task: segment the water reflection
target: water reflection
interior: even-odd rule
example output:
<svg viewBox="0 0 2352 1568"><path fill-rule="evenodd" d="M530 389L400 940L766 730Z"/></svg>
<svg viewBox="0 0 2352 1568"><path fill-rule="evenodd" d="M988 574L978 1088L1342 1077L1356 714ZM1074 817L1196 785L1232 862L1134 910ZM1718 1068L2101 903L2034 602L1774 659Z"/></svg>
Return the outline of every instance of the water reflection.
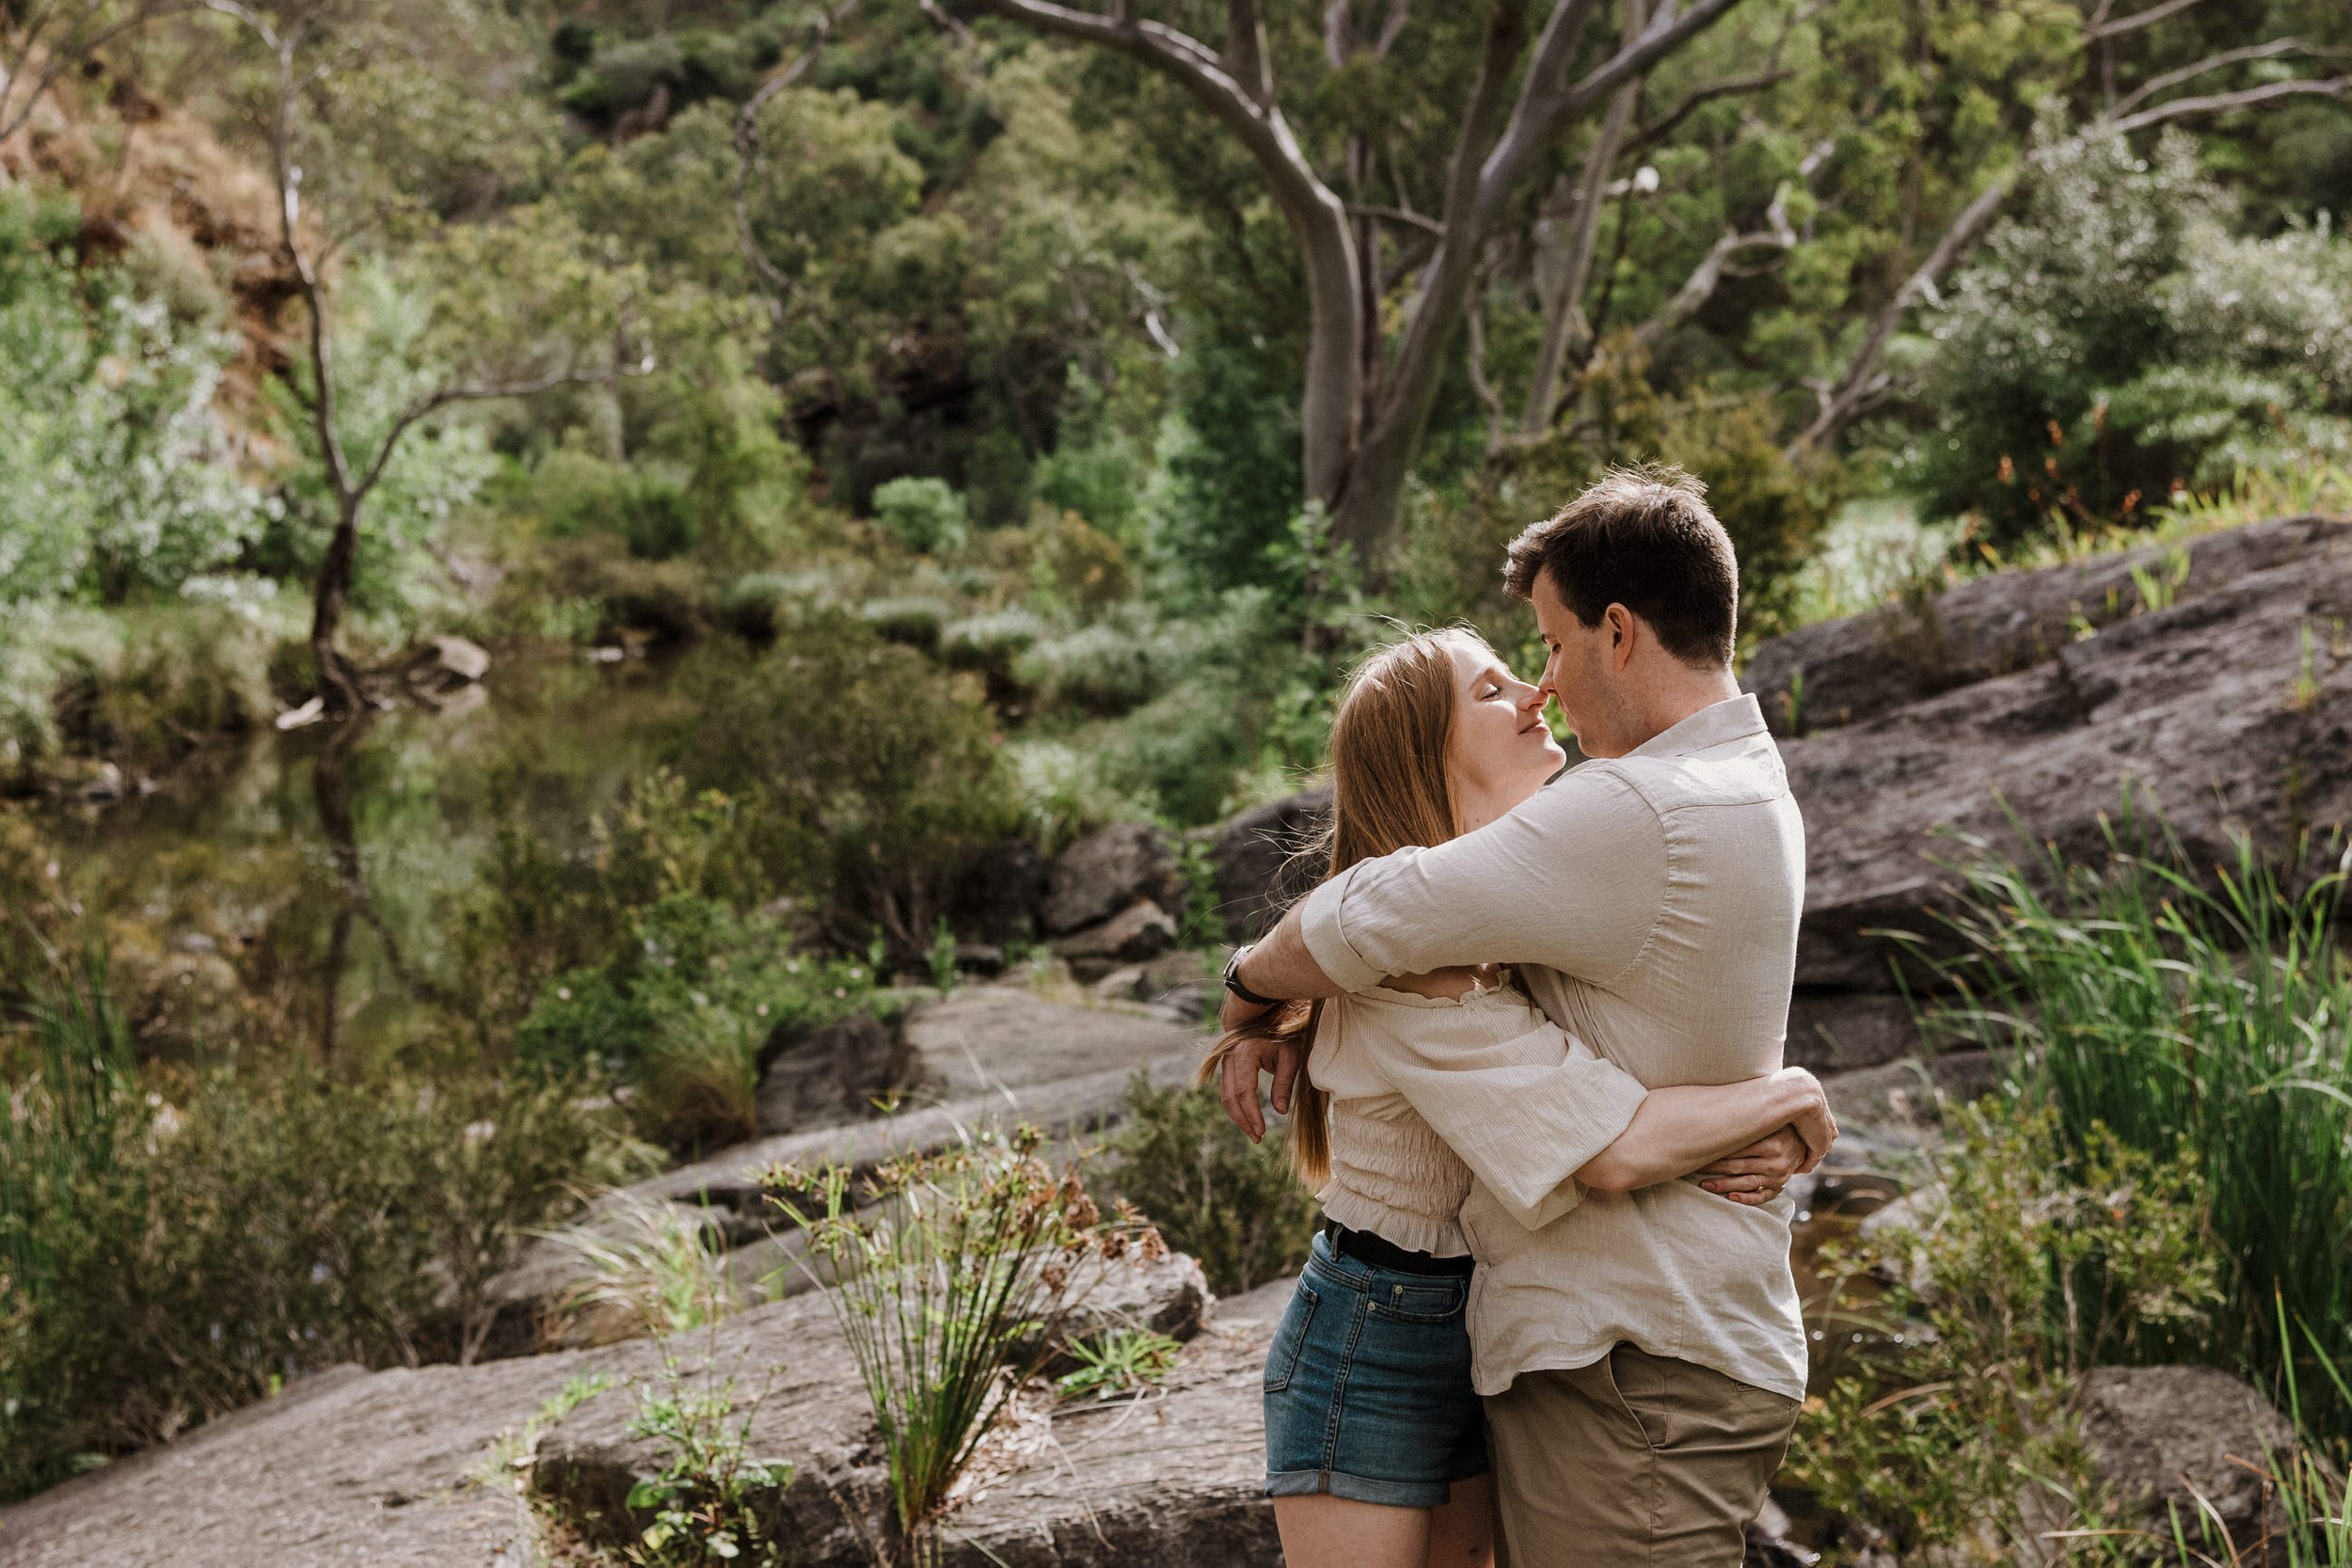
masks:
<svg viewBox="0 0 2352 1568"><path fill-rule="evenodd" d="M682 661L605 664L554 658L505 661L490 671L480 699L399 709L345 725L258 735L208 749L185 763L154 794L43 814L68 891L107 927L110 943L162 978L161 1020L142 1037L197 1057L236 1043L306 1044L339 1068L451 1050L451 1019L465 1016L452 989L452 937L496 838L494 798L511 799L531 834L562 852L586 847L589 822L655 754L680 714L672 693Z"/></svg>

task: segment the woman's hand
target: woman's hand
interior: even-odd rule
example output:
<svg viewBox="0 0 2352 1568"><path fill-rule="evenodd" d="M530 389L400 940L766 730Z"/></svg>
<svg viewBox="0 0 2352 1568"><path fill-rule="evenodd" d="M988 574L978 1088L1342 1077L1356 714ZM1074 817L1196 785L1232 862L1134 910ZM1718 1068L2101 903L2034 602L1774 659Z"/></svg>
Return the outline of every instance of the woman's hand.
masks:
<svg viewBox="0 0 2352 1568"><path fill-rule="evenodd" d="M1701 1187L1731 1201L1752 1206L1770 1202L1778 1196L1793 1176L1807 1167L1810 1152L1805 1141L1791 1128L1786 1127L1694 1174Z"/></svg>

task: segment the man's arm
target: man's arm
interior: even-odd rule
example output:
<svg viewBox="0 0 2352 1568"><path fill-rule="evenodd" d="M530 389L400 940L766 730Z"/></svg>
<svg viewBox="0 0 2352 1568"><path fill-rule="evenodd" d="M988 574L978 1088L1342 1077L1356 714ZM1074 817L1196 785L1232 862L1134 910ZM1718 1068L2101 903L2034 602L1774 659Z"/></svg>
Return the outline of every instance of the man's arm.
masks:
<svg viewBox="0 0 2352 1568"><path fill-rule="evenodd" d="M1556 782L1503 818L1438 847L1406 849L1350 867L1318 888L1245 955L1236 976L1260 996L1287 1000L1327 997L1361 989L1387 977L1476 962L1536 962L1596 981L1622 974L1642 949L1664 899L1664 831L1655 813L1620 775L1586 768ZM1296 1045L1234 1050L1225 1058L1219 1094L1229 1117L1255 1141L1264 1132L1256 1085L1260 1070L1272 1070L1274 1108L1286 1114L1304 1053ZM1230 1029L1264 1010L1228 994L1220 1021Z"/></svg>

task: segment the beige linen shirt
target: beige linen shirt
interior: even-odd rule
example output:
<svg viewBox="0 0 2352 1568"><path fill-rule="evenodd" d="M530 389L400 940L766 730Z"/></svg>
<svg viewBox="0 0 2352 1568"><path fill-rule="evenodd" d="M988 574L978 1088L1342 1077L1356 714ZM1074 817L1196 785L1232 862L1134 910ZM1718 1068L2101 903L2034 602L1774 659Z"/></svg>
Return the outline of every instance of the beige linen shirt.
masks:
<svg viewBox="0 0 2352 1568"><path fill-rule="evenodd" d="M1623 1132L1647 1087L1744 1081L1780 1068L1803 890L1804 828L1755 698L1746 694L1700 711L1623 757L1581 765L1504 818L1447 844L1361 863L1320 887L1302 906L1302 937L1328 978L1353 991L1389 976L1489 960L1512 963L1542 1010L1577 1040L1600 1044L1607 1059L1573 1047L1565 1064L1500 1064L1430 1038L1422 1063L1458 1086L1398 1085L1450 1143L1466 1134L1480 1146L1460 1223L1479 1265L1469 1307L1479 1390L1500 1393L1523 1370L1588 1366L1621 1339L1794 1398L1804 1397L1806 1346L1788 1256L1790 1202L1736 1205L1682 1180L1627 1194L1578 1193L1567 1177Z"/></svg>

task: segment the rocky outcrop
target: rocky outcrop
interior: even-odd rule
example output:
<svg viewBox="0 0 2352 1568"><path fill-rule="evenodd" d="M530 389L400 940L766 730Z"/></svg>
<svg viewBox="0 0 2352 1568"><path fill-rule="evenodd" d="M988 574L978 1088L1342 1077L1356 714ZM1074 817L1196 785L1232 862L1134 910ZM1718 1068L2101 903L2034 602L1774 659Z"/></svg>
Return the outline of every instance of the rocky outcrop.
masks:
<svg viewBox="0 0 2352 1568"><path fill-rule="evenodd" d="M2098 1477L2161 1539L2170 1540L2175 1511L2194 1544L2201 1502L2210 1504L2248 1567L2289 1560L2281 1542L2267 1560L2254 1544L2280 1529L2282 1522L2276 1498L2267 1497L2265 1477L2273 1460L2283 1463L2296 1441L2293 1424L2250 1386L2225 1371L2201 1367L2096 1367L2084 1375L2080 1394L2081 1431Z"/></svg>
<svg viewBox="0 0 2352 1568"><path fill-rule="evenodd" d="M758 1128L764 1133L776 1134L862 1120L874 1115L875 1101L913 1086L919 1072L914 1053L907 1040L901 1020L885 1020L863 1013L819 1027L780 1031L770 1043L758 1090Z"/></svg>
<svg viewBox="0 0 2352 1568"><path fill-rule="evenodd" d="M1975 838L2010 856L2096 857L2130 797L2138 812L2161 811L2195 864L2225 858L2237 832L2310 876L2334 863L2352 805L2352 521L2296 517L2192 543L2188 577L2159 609L2143 603L2129 568L2171 572L2164 546L2082 565L1993 577L1957 588L1924 607L1957 655L1928 683L1895 671L1883 617L1863 617L1802 631L1759 649L1748 678L1772 708L1801 668L1804 734L1781 742L1792 786L1808 823L1807 889L1790 1042L1791 1059L1820 1068L1857 1068L1896 1057L1915 1043L1891 964L1905 951L1879 933L1905 929L1934 942L1954 879L1948 866Z"/></svg>
<svg viewBox="0 0 2352 1568"><path fill-rule="evenodd" d="M1168 908L1182 907L1182 893L1173 847L1158 830L1140 823L1120 823L1106 827L1070 845L1052 863L1042 913L1042 927L1049 936L1063 936L1106 921L1144 900Z"/></svg>
<svg viewBox="0 0 2352 1568"><path fill-rule="evenodd" d="M1053 954L1068 962L1073 974L1081 981L1098 980L1121 965L1155 958L1175 947L1179 933L1176 923L1158 904L1141 899L1106 922L1054 942Z"/></svg>
<svg viewBox="0 0 2352 1568"><path fill-rule="evenodd" d="M866 1171L897 1155L943 1148L968 1134L1029 1123L1057 1141L1092 1133L1119 1120L1126 1093L1138 1072L1157 1087L1189 1082L1204 1045L1197 1029L1167 1009L1128 1006L1078 1006L1044 1001L1022 986L973 986L909 1009L893 1022L858 1018L788 1037L761 1081L761 1126L772 1133L606 1195L563 1232L533 1241L492 1289L499 1311L490 1354L519 1354L536 1344L582 1342L609 1337L612 1325L593 1321L556 1325L548 1311L595 1272L582 1245L647 1232L647 1215L665 1212L704 1230L727 1251L728 1273L743 1291L800 1293L814 1284L761 1183L770 1168L837 1162Z"/></svg>
<svg viewBox="0 0 2352 1568"><path fill-rule="evenodd" d="M1210 831L1210 852L1219 912L1229 936L1235 942L1252 940L1273 926L1291 903L1312 888L1322 876L1323 865L1311 847L1328 825L1332 803L1332 789L1328 784L1246 811Z"/></svg>
<svg viewBox="0 0 2352 1568"><path fill-rule="evenodd" d="M954 1515L945 1560L957 1565L996 1562L1020 1568L1102 1561L1152 1565L1277 1564L1280 1557L1263 1498L1259 1394L1268 1321L1236 1323L1195 1336L1164 1389L1140 1403L1073 1403L1051 1412L1050 1440L981 1455L986 1481ZM864 1568L880 1520L882 1488L872 1418L851 1358L825 1302L811 1297L734 1318L691 1354L686 1375L695 1380L734 1378L739 1399L766 1391L752 1416L748 1440L754 1454L793 1462L797 1470L782 1491L754 1500L796 1545L791 1560L803 1568ZM629 1486L661 1463L655 1445L628 1432L634 1401L611 1393L588 1403L543 1433L530 1472L532 1487L580 1515L621 1521ZM1204 1305L1197 1267L1179 1259L1159 1266L1170 1278L1146 1288ZM656 1370L647 1350L624 1364L644 1376ZM1162 1312L1172 1332L1185 1333L1182 1312Z"/></svg>
<svg viewBox="0 0 2352 1568"><path fill-rule="evenodd" d="M245 1568L257 1563L302 1563L308 1568L512 1568L547 1560L510 1485L516 1475L590 1500L619 1498L655 1455L625 1431L643 1391L666 1392L662 1347L636 1342L477 1365L367 1372L352 1367L297 1381L284 1394L0 1511L0 1558L15 1568L119 1562L152 1568ZM1123 1277L1076 1302L1154 1323L1191 1341L1167 1385L1141 1402L1072 1402L1052 1411L1034 1449L1007 1444L993 1457L988 1483L956 1512L951 1562L1030 1567L1111 1560L1138 1567L1279 1563L1270 1513L1262 1497L1260 1380L1270 1314L1213 1316L1196 1267L1181 1258ZM770 1503L794 1521L792 1561L803 1568L866 1563L844 1506L870 1519L879 1491L870 1411L826 1303L809 1296L749 1311L674 1346L689 1380L734 1376L739 1399L766 1396L753 1417L752 1451L796 1465L793 1485ZM549 1427L521 1470L500 1468L495 1443L518 1433L570 1380L590 1378L612 1385Z"/></svg>

